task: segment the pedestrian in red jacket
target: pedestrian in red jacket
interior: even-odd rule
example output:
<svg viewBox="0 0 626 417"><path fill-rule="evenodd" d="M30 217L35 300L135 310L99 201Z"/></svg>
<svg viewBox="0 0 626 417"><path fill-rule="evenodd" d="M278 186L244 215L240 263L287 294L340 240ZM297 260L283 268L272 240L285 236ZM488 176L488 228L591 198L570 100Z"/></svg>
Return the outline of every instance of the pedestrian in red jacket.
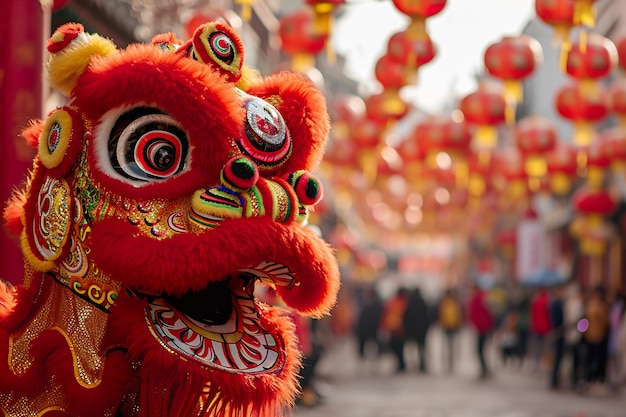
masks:
<svg viewBox="0 0 626 417"><path fill-rule="evenodd" d="M476 330L477 334L477 347L476 351L480 365L480 378L484 379L490 376L490 374L484 354L484 350L487 339L494 326L494 318L487 304L486 296L486 292L480 288L477 284L472 284L468 307L468 317L469 321Z"/></svg>

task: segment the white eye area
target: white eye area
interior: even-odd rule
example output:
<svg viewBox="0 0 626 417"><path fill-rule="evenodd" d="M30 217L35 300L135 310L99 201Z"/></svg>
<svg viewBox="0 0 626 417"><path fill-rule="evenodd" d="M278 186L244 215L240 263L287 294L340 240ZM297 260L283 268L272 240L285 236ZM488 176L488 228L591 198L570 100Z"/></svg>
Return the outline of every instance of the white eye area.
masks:
<svg viewBox="0 0 626 417"><path fill-rule="evenodd" d="M170 116L162 113L155 109L141 107L123 113L117 120L110 133L108 144L109 163L115 172L136 185L169 178L183 171L188 161L189 145L187 136L177 121Z"/></svg>
<svg viewBox="0 0 626 417"><path fill-rule="evenodd" d="M278 110L268 102L257 97L246 95L243 98L243 104L246 114L244 130L245 133L241 139L241 145L245 152L258 163L263 166L270 166L279 164L285 160L291 149L291 140L287 126L282 116Z"/></svg>

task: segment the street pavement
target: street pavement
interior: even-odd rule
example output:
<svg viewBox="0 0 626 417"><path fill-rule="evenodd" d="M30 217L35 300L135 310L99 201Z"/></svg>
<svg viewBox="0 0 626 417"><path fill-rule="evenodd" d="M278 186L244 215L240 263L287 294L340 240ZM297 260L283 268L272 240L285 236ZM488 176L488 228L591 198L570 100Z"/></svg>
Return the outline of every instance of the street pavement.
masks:
<svg viewBox="0 0 626 417"><path fill-rule="evenodd" d="M417 347L409 344L405 350L409 369L402 373L396 373L393 358L387 354L361 363L356 356L356 343L349 338L334 341L327 350L317 369L316 387L323 396L322 402L313 407L298 406L293 417L626 417L626 386L619 393L612 392L604 387L593 387L584 394L576 393L568 387L555 391L548 388L548 364L534 368L532 363L526 363L520 367L509 364L504 365L497 354L494 340L488 348L488 360L492 373L490 378L479 381L477 361L474 355L473 333L468 328L460 335L453 373L445 371L443 353L443 334L434 327L428 337L428 374L417 373ZM563 373L567 372L567 360L563 366ZM562 380L567 380L565 373Z"/></svg>

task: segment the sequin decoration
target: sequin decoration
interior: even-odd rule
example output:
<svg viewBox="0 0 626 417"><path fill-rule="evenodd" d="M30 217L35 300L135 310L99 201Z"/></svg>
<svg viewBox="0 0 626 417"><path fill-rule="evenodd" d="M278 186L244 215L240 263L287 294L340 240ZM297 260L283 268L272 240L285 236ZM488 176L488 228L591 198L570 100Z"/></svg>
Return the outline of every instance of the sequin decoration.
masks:
<svg viewBox="0 0 626 417"><path fill-rule="evenodd" d="M243 149L254 161L258 162L261 168L270 166L274 166L284 161L284 160L291 150L291 139L286 125L279 111L268 102L253 96L245 96L243 103L246 113L245 135L241 138L241 145Z"/></svg>
<svg viewBox="0 0 626 417"><path fill-rule="evenodd" d="M240 79L244 60L243 49L243 45L240 38L232 28L227 25L215 22L210 22L199 27L194 34L192 42L193 46L192 57L208 65L213 65L225 75L230 82L236 82Z"/></svg>
<svg viewBox="0 0 626 417"><path fill-rule="evenodd" d="M49 261L58 259L61 256L70 236L72 220L71 207L72 209L72 195L70 187L66 181L62 179L58 180L50 177L46 177L38 194L36 208L32 221L32 239L34 254L41 260Z"/></svg>
<svg viewBox="0 0 626 417"><path fill-rule="evenodd" d="M46 168L51 169L57 168L55 174L59 176L63 175L68 171L75 160L80 149L80 140L83 130L82 120L78 114L68 107L56 109L50 114L45 123L39 139L38 149L39 157L42 163Z"/></svg>

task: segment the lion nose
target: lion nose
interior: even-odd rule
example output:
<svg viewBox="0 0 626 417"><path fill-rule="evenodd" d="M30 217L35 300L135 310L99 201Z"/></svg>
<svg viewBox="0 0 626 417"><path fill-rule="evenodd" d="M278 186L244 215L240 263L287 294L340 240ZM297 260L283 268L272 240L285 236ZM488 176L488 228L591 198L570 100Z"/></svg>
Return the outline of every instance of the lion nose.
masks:
<svg viewBox="0 0 626 417"><path fill-rule="evenodd" d="M220 174L221 184L204 190L197 190L193 197L189 217L192 228L210 228L218 226L221 222L227 219L239 219L263 216L271 217L275 221L283 223L294 221L304 223L308 217L308 206L315 204L322 198L322 192L321 183L312 175L306 171L297 171L285 177L278 177L267 179L260 176L257 165L247 156L236 156L226 163Z"/></svg>

